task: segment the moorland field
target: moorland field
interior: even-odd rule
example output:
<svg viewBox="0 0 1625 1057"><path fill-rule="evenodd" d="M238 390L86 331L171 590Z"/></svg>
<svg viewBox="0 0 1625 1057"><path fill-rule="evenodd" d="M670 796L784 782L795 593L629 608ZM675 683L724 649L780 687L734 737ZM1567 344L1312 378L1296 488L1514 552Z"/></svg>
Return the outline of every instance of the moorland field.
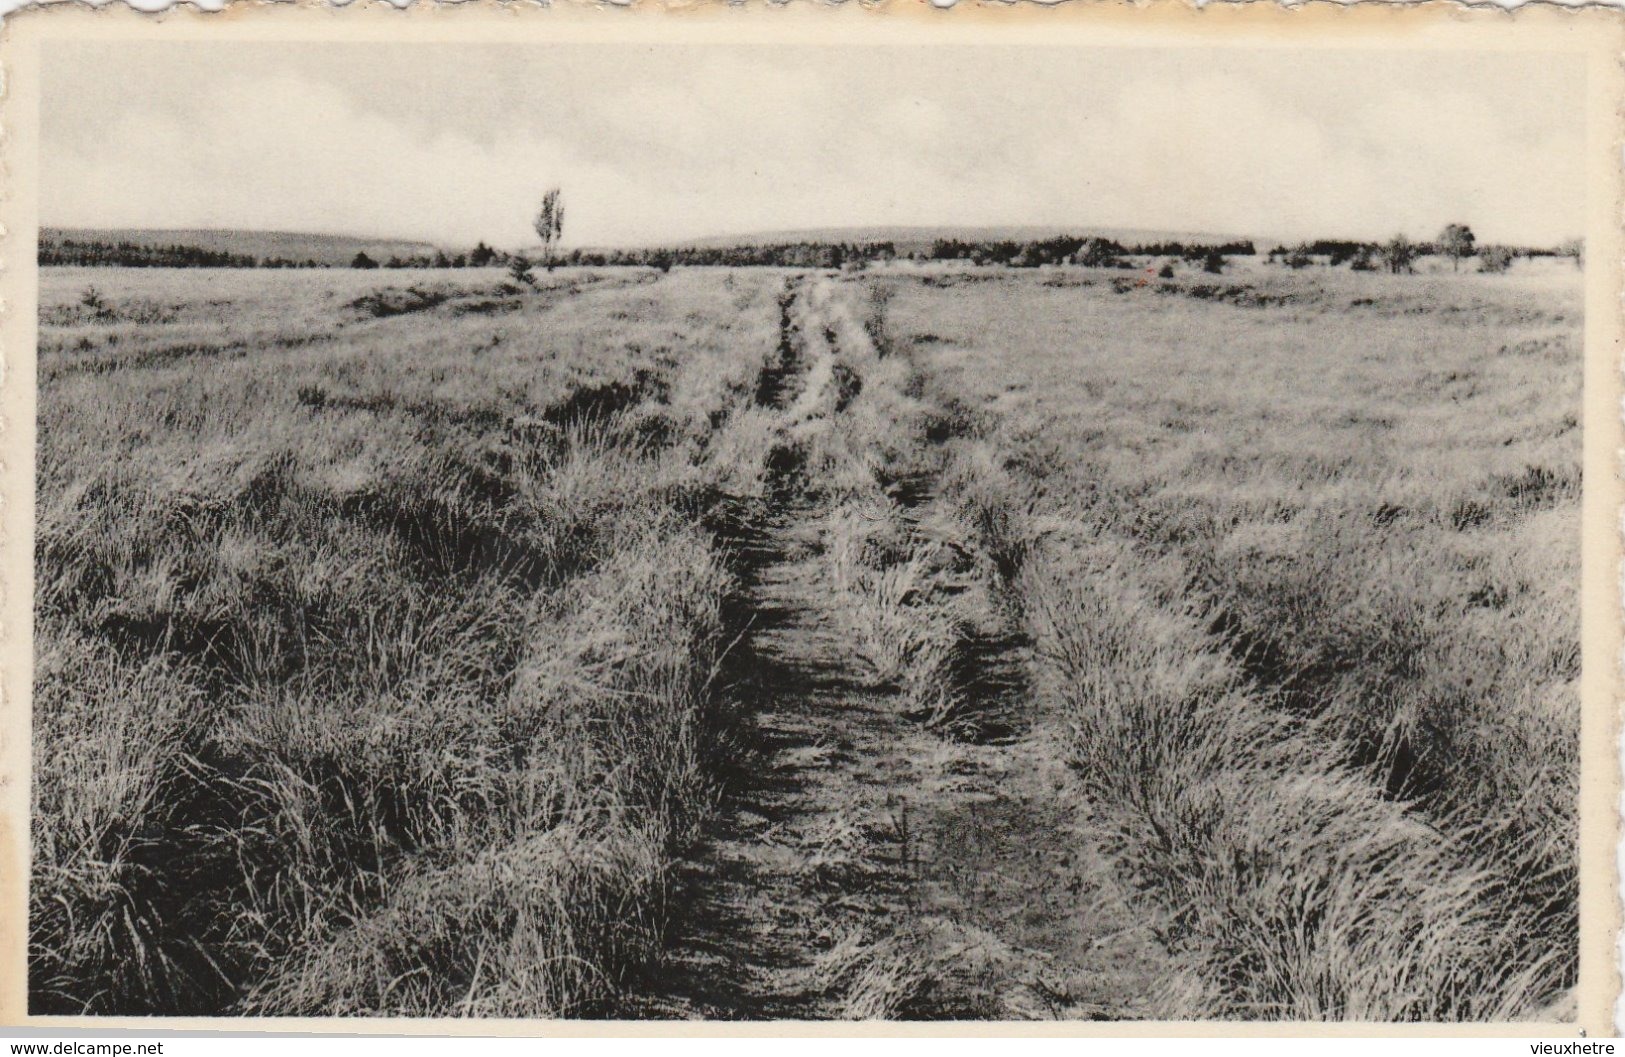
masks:
<svg viewBox="0 0 1625 1057"><path fill-rule="evenodd" d="M783 1018L1157 1017L1461 1020L1563 1015L1576 976L1581 273L1558 262L1522 262L1506 274L1382 275L1322 267L1152 274L1080 267L881 266L846 273L766 268L558 269L516 287L498 269L381 272L45 268L40 273L30 1003L33 1012Z"/></svg>

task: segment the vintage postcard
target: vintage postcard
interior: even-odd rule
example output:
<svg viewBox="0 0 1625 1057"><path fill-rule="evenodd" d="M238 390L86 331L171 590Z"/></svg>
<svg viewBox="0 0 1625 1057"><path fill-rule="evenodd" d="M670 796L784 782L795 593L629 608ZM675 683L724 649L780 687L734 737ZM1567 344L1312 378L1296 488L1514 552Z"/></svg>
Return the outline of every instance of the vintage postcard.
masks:
<svg viewBox="0 0 1625 1057"><path fill-rule="evenodd" d="M1616 1034L1622 74L1619 12L1133 7L791 6L234 8L220 15L44 8L7 19L3 49L3 816L1 1008L18 1025L233 1025L407 1032L714 1031L731 1022L1046 1033Z"/></svg>

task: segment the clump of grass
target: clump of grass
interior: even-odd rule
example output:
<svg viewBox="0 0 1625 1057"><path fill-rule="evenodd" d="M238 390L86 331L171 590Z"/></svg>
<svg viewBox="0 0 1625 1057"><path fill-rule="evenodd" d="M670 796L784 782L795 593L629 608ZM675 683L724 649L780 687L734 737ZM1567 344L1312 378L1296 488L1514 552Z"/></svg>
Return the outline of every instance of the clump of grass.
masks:
<svg viewBox="0 0 1625 1057"><path fill-rule="evenodd" d="M1016 511L1014 482L995 461L990 444L966 442L940 449L931 424L947 417L973 415L967 408L949 408L907 356L884 354L874 341L875 316L858 325L844 299L821 289L821 318L829 334L823 362L838 363L836 356L859 365L867 382L836 418L804 417L796 421L809 449L808 462L830 505L822 540L832 583L843 600L839 608L872 685L896 691L902 711L931 727L971 730L977 713L990 706L976 654L977 642L1001 638L1005 628L997 608L1016 594L1012 584L1028 546L1026 513ZM812 402L835 383L815 377L802 399ZM884 309L884 298L869 302L872 314ZM996 470L1001 476L982 480L983 473Z"/></svg>
<svg viewBox="0 0 1625 1057"><path fill-rule="evenodd" d="M712 797L700 750L712 725L710 685L725 641L720 610L729 582L708 543L692 530L671 522L630 528L615 545L613 563L577 582L535 618L506 699L478 740L451 754L461 760L446 791L464 810L433 828L434 836L383 877L377 903L317 925L300 955L261 986L249 1003L255 1009L328 1015L391 1012L429 1016L470 1008L519 1015L572 1015L600 1007L614 995L623 970L657 949L666 858L703 815ZM515 970L530 984L517 988Z"/></svg>
<svg viewBox="0 0 1625 1057"><path fill-rule="evenodd" d="M1341 761L1336 742L1296 723L1260 698L1194 614L1156 603L1137 586L1137 557L1102 541L1028 573L1028 603L1038 637L1042 676L1072 725L1074 761L1106 826L1120 871L1155 916L1157 930L1181 971L1164 998L1170 1015L1251 1018L1421 1020L1499 1019L1535 1014L1567 984L1570 968L1542 919L1505 894L1517 876L1472 854L1471 846L1440 832Z"/></svg>
<svg viewBox="0 0 1625 1057"><path fill-rule="evenodd" d="M262 984L245 1004L245 1012L329 1015L471 1015L523 1017L581 1015L599 1007L617 989L619 968L650 956L659 924L649 914L658 904L662 876L656 842L636 831L565 822L440 866L428 860L393 881L382 906L306 949L288 967Z"/></svg>
<svg viewBox="0 0 1625 1057"><path fill-rule="evenodd" d="M1349 754L1389 795L1415 801L1488 860L1527 878L1521 890L1506 893L1554 920L1575 924L1578 787L1577 603L1560 568L1574 513L1545 512L1465 557L1417 526L1392 526L1379 544L1350 511L1297 519L1289 531L1249 543L1233 538L1215 549L1225 569L1220 588L1212 589L1231 640L1245 643L1254 677L1278 689L1287 708L1315 719L1349 747Z"/></svg>
<svg viewBox="0 0 1625 1057"><path fill-rule="evenodd" d="M870 941L856 931L843 934L829 950L822 953L811 968L810 981L815 990L831 996L836 1001L839 1019L857 1021L897 1020L906 1018L920 1007L933 988L931 967L919 953L892 936Z"/></svg>
<svg viewBox="0 0 1625 1057"><path fill-rule="evenodd" d="M181 668L162 656L124 663L110 647L69 629L44 626L37 632L46 646L36 657L36 742L41 746L33 797L35 820L34 869L30 892L30 988L36 1004L63 1009L87 995L120 995L151 1008L177 1002L196 989L215 986L220 971L189 937L165 930L163 916L185 897L183 878L171 878L165 865L173 851L164 837L177 829L193 783L192 730L204 718L206 699Z"/></svg>
<svg viewBox="0 0 1625 1057"><path fill-rule="evenodd" d="M425 863L467 863L562 824L564 803L593 802L586 837L615 848L631 823L645 845L634 858L659 860L707 801L696 750L723 631L718 614L729 585L709 541L626 486L614 511L599 505L622 481L607 461L594 474L562 467L534 500L555 514L528 548L514 519L507 552L472 549L467 531L490 532L470 511L396 495L387 506L392 545L373 553L374 579L288 580L258 552L265 528L248 521L228 530L243 542L208 557L179 550L152 567L116 569L103 626L117 628L129 654L101 650L75 662L86 682L64 690L41 744L62 746L77 715L106 733L140 717L158 727L122 750L57 768L62 778L41 786L41 926L35 934L38 1003L108 1003L107 1008L206 1009L302 948L316 958L389 907L423 922L435 915L396 904L396 891L450 891L422 880ZM307 971L332 980L313 992L312 978L263 980L250 1003L252 1009L345 1011L448 1012L324 963ZM534 700L493 713L489 701L518 694L532 640L555 666ZM64 921L69 938L55 943L46 900L85 906L103 922ZM266 595L299 605L307 631L267 623ZM565 586L563 601L529 593L562 569L602 569ZM380 500L352 507L321 500L303 516L340 517L353 508L375 524ZM147 860L159 853L179 860L175 877L199 876L184 896ZM209 686L226 688L228 708L202 718L193 705ZM654 882L645 878L627 890L642 892L644 927L654 928ZM197 659L177 678L161 659L178 646ZM399 972L427 972L439 957L424 944L424 963L395 962ZM180 589L188 562L204 562L200 588ZM92 964L114 979L104 990L86 991ZM598 964L598 996L614 986L613 965ZM120 586L121 577L156 585L142 597ZM601 917L580 923L581 943L590 946ZM173 688L136 705L156 680ZM122 970L109 957L120 948L133 953ZM526 617L538 604L551 618Z"/></svg>
<svg viewBox="0 0 1625 1057"><path fill-rule="evenodd" d="M935 726L956 717L963 702L957 677L970 628L954 599L959 590L945 547L915 537L894 505L877 502L874 506L843 505L830 512L824 543L832 585L844 599L840 611L852 634L854 647L867 666L872 686L897 689L903 711Z"/></svg>
<svg viewBox="0 0 1625 1057"><path fill-rule="evenodd" d="M877 935L855 930L842 933L813 963L808 974L812 989L827 996L838 1019L855 1021L916 1020L1024 1019L1034 1013L1029 995L1007 992L1014 966L1022 963L1021 957L990 932L937 916L910 916Z"/></svg>
<svg viewBox="0 0 1625 1057"><path fill-rule="evenodd" d="M864 327L855 320L846 299L829 283L810 284L792 316L809 362L803 388L787 412L787 434L800 448L811 493L830 504L862 499L908 480L923 477L931 472L930 455L922 441L927 405L919 398L917 374L904 357L883 356Z"/></svg>
<svg viewBox="0 0 1625 1057"><path fill-rule="evenodd" d="M939 501L945 505L973 552L985 576L994 584L996 598L1019 602L1021 576L1039 538L1035 525L1032 499L1006 466L993 442L982 441L958 447L938 481Z"/></svg>

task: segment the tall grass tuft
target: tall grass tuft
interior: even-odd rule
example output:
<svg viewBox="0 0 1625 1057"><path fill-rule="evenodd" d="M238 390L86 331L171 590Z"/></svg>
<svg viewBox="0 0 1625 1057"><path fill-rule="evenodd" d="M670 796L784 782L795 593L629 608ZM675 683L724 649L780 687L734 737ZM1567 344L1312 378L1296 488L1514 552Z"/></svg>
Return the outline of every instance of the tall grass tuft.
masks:
<svg viewBox="0 0 1625 1057"><path fill-rule="evenodd" d="M897 691L903 711L935 727L956 719L964 703L959 677L971 628L956 596L964 587L944 546L920 538L894 504L841 505L828 514L824 543L831 583L842 601L838 611L852 636L853 646L865 665L870 685Z"/></svg>
<svg viewBox="0 0 1625 1057"><path fill-rule="evenodd" d="M1548 924L1506 893L1518 876L1473 854L1471 845L1442 831L1339 759L1338 741L1276 709L1243 677L1220 643L1205 632L1199 612L1171 607L1139 585L1138 559L1121 546L1097 540L1045 558L1025 579L1044 682L1070 722L1075 763L1109 835L1110 850L1179 968L1163 999L1168 1016L1428 1021L1498 1019L1534 1015L1566 987L1570 970Z"/></svg>
<svg viewBox="0 0 1625 1057"><path fill-rule="evenodd" d="M486 706L484 737L464 748L457 776L466 809L382 880L375 903L317 926L302 950L251 994L247 1008L318 1015L479 1013L518 1016L580 1015L613 999L625 968L653 956L660 935L666 858L704 815L712 796L700 754L711 723L710 686L724 640L720 609L729 581L704 538L678 524L657 524L632 528L615 544L613 563L571 585L564 597L535 615L524 638L530 643L500 707Z"/></svg>

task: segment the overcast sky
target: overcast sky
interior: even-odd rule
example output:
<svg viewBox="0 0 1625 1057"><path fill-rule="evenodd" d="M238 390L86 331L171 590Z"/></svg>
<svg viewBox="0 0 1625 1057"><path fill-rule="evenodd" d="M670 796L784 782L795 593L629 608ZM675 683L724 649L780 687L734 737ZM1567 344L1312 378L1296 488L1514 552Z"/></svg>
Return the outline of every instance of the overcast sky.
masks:
<svg viewBox="0 0 1625 1057"><path fill-rule="evenodd" d="M565 189L567 246L646 242L717 234L829 226L1022 224L1135 227L1267 237L1432 235L1447 221L1467 222L1483 240L1549 244L1583 231L1584 72L1577 61L1538 55L996 48L540 46L57 43L46 57L42 109L41 223L66 226L237 227L408 237L454 244L524 244L539 194L555 183Z"/></svg>

